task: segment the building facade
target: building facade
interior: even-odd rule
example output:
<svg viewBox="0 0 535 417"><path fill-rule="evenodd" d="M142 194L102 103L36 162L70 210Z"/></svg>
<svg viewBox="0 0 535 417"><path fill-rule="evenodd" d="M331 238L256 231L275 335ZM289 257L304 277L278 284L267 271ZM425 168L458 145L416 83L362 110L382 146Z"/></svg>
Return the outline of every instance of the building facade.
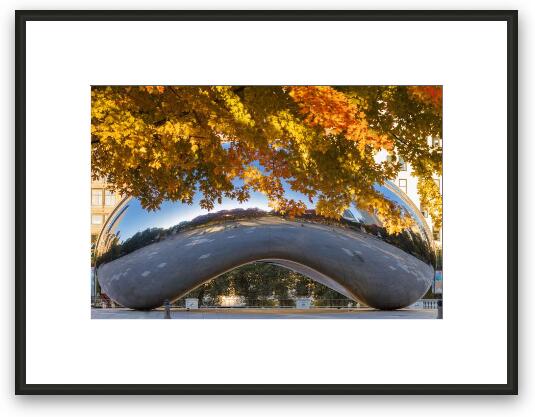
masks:
<svg viewBox="0 0 535 417"><path fill-rule="evenodd" d="M93 180L91 184L91 245L93 247L104 224L108 217L113 211L120 201L120 196L113 192L107 184L105 180Z"/></svg>
<svg viewBox="0 0 535 417"><path fill-rule="evenodd" d="M429 227L433 234L433 238L438 249L442 248L442 229L435 228L430 215L420 207L420 198L417 189L417 178L412 175L410 167L410 164L405 164L405 169L401 171L395 179L395 183L412 201L420 210L426 220ZM442 194L442 178L437 176L434 180L437 184Z"/></svg>
<svg viewBox="0 0 535 417"><path fill-rule="evenodd" d="M93 258L97 239L108 217L114 210L121 200L120 196L113 192L107 184L105 180L101 179L91 181L91 216L90 220L91 224L91 300L92 304L96 299L100 291L96 279L93 266Z"/></svg>
<svg viewBox="0 0 535 417"><path fill-rule="evenodd" d="M421 209L420 198L417 189L418 180L412 173L411 165L402 161L402 169L394 181L395 185L401 189L420 210L426 220L429 227L432 232L435 243L438 250L442 250L442 229L434 227L431 217L426 211ZM439 188L441 195L443 191L442 176L435 176L433 179ZM433 139L432 146L438 147L442 147L442 141L439 139Z"/></svg>

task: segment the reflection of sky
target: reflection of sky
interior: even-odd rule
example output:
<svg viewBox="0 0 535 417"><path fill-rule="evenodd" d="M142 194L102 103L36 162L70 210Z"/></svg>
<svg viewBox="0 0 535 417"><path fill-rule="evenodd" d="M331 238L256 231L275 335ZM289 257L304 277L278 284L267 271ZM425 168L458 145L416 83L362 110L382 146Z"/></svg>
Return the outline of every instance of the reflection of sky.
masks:
<svg viewBox="0 0 535 417"><path fill-rule="evenodd" d="M235 200L223 198L222 204L215 203L214 209L210 211L200 208L199 202L202 198L202 193L197 192L191 205L175 202L164 201L159 210L151 211L144 210L138 200L134 199L129 202L129 207L119 227L121 240L123 241L132 236L137 232L153 227L162 228L168 228L178 224L183 221L189 221L200 215L217 212L223 210L230 210L238 208L246 209L255 207L267 211L271 211L268 206L266 197L259 193L251 193L250 199L242 204Z"/></svg>

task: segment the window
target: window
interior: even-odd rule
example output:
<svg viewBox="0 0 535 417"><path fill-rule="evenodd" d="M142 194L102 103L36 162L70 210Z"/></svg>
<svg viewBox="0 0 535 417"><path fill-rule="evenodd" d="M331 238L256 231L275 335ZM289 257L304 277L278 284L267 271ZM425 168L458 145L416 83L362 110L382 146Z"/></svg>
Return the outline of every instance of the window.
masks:
<svg viewBox="0 0 535 417"><path fill-rule="evenodd" d="M113 192L114 191L106 190L105 191L105 205L108 206L114 206L115 204L115 196Z"/></svg>
<svg viewBox="0 0 535 417"><path fill-rule="evenodd" d="M102 206L102 189L92 189L92 206Z"/></svg>
<svg viewBox="0 0 535 417"><path fill-rule="evenodd" d="M94 225L99 225L103 223L103 216L100 214L93 214L92 217L91 223Z"/></svg>
<svg viewBox="0 0 535 417"><path fill-rule="evenodd" d="M399 161L400 165L401 163L401 169L399 170L403 171L407 171L407 165L405 161L400 156Z"/></svg>
<svg viewBox="0 0 535 417"><path fill-rule="evenodd" d="M405 179L399 179L399 185L400 189L402 189L406 194L407 192L407 180Z"/></svg>

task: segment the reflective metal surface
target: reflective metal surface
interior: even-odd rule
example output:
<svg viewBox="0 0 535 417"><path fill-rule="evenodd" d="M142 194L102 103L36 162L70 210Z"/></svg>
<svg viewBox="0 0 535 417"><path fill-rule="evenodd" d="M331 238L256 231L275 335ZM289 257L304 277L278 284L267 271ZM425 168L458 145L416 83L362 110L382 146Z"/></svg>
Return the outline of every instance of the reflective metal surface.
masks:
<svg viewBox="0 0 535 417"><path fill-rule="evenodd" d="M375 216L355 207L350 208L339 221L320 217L313 211L314 203L308 203L309 209L303 216L292 218L270 211L265 196L253 193L250 199L242 204L232 200L225 200L210 212L200 208L197 199L191 205L167 202L157 212L148 212L142 209L137 199L124 201L109 218L97 242L97 276L103 292L123 306L138 309L148 309L160 306L166 299L173 301L205 282L241 265L257 261L272 262L304 274L353 299L379 309L398 309L414 303L427 291L433 280L434 246L424 219L414 205L392 184L376 187L387 198L402 207L414 220L414 226L401 233L389 235ZM306 202L307 198L289 190L289 197Z"/></svg>

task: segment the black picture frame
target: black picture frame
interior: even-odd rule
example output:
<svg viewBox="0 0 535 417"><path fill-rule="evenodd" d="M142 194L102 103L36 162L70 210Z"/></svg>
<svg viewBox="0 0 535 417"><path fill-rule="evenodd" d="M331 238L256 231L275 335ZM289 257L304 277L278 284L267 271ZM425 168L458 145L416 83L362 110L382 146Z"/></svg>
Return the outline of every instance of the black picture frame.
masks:
<svg viewBox="0 0 535 417"><path fill-rule="evenodd" d="M518 298L517 293L518 257L517 229L518 223L518 176L517 172L518 126L517 92L518 88L518 12L513 10L435 11L257 11L132 11L123 10L97 11L68 11L22 10L15 13L16 26L15 71L16 77L15 100L15 149L16 171L15 262L16 266L15 285L15 325L15 394L22 394L251 394L400 394L518 394ZM284 384L197 384L193 385L181 384L27 384L26 378L26 155L26 22L31 21L218 21L222 20L249 21L491 21L507 21L507 292L507 384Z"/></svg>

